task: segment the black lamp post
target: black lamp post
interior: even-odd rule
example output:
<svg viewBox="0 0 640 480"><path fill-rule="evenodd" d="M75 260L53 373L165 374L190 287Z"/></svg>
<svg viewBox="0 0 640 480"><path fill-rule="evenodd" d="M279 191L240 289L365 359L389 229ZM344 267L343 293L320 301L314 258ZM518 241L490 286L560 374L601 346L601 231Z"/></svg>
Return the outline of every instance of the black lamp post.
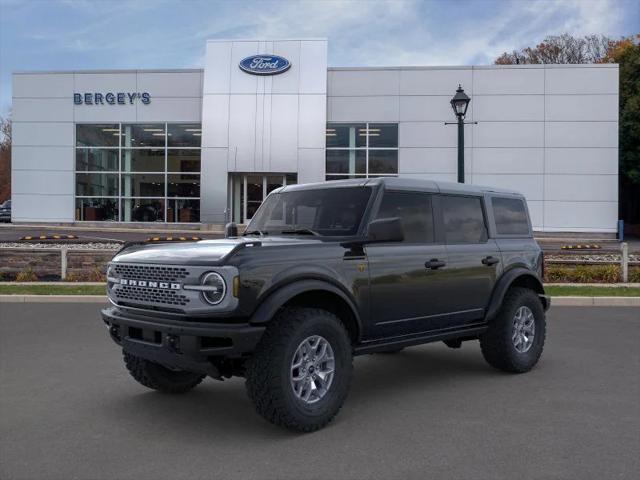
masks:
<svg viewBox="0 0 640 480"><path fill-rule="evenodd" d="M470 100L470 99L465 93L460 84L454 96L450 102L453 110L457 118L458 132L458 183L464 183L465 179L464 164L464 120Z"/></svg>

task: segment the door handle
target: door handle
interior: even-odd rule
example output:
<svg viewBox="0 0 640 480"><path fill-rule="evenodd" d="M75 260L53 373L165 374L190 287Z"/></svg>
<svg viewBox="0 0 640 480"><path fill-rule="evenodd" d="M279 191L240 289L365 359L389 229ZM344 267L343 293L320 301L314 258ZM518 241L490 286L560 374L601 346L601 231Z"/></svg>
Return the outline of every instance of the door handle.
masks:
<svg viewBox="0 0 640 480"><path fill-rule="evenodd" d="M434 270L445 266L446 262L436 259L431 259L425 263L425 267Z"/></svg>
<svg viewBox="0 0 640 480"><path fill-rule="evenodd" d="M487 266L491 266L495 264L499 263L499 259L495 257L492 256L488 256L482 259L482 263Z"/></svg>

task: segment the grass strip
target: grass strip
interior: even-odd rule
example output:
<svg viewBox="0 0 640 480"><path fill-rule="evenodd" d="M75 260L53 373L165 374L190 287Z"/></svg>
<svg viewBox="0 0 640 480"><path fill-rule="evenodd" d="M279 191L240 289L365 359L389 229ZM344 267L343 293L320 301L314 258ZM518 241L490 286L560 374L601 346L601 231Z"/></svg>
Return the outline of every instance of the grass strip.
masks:
<svg viewBox="0 0 640 480"><path fill-rule="evenodd" d="M0 295L106 295L106 285L58 285L54 284L48 285L22 285L0 284Z"/></svg>

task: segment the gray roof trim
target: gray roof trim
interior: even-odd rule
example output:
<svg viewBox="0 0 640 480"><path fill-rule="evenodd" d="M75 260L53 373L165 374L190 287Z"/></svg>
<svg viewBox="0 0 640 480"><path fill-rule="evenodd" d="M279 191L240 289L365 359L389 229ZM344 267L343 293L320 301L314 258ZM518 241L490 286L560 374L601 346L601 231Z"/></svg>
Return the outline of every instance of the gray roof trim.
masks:
<svg viewBox="0 0 640 480"><path fill-rule="evenodd" d="M114 69L112 70L100 69L94 70L59 70L27 71L16 71L11 73L14 75L25 75L48 74L120 74L143 73L203 73L205 69Z"/></svg>

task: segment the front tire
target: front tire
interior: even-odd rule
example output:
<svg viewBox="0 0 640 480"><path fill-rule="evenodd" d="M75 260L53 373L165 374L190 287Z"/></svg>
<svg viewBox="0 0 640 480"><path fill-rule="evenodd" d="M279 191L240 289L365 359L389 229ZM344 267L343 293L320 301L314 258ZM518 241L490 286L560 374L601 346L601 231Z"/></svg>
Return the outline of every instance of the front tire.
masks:
<svg viewBox="0 0 640 480"><path fill-rule="evenodd" d="M127 369L131 375L137 382L146 387L164 393L176 394L181 393L185 393L191 390L201 383L205 376L199 373L177 370L171 370L159 364L144 359L123 351L124 359Z"/></svg>
<svg viewBox="0 0 640 480"><path fill-rule="evenodd" d="M347 396L352 376L352 353L349 335L339 318L327 311L315 308L287 308L280 311L266 330L249 363L246 378L247 392L258 413L271 423L299 432L311 432L326 426L340 410Z"/></svg>
<svg viewBox="0 0 640 480"><path fill-rule="evenodd" d="M480 344L482 353L486 361L492 366L497 369L512 373L523 373L532 369L538 361L542 353L546 334L546 324L544 308L536 292L529 289L516 287L509 290L504 298L502 307L496 317L490 321L487 331L480 336Z"/></svg>

